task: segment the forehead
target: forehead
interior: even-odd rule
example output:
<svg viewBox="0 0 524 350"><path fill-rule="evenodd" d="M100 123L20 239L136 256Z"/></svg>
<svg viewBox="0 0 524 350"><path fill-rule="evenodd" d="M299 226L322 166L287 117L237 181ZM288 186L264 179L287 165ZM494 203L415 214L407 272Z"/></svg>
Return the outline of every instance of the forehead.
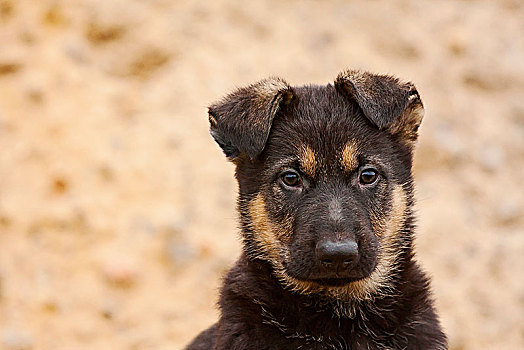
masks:
<svg viewBox="0 0 524 350"><path fill-rule="evenodd" d="M278 114L274 121L266 148L268 159L276 161L288 157L300 157L304 159L315 159L318 166L328 166L334 163L349 163L352 157L356 157L360 155L374 156L382 158L387 155L390 141L384 132L380 132L364 117L357 105L352 103L339 94L331 84L326 86L310 86L295 88L296 100L289 107Z"/></svg>

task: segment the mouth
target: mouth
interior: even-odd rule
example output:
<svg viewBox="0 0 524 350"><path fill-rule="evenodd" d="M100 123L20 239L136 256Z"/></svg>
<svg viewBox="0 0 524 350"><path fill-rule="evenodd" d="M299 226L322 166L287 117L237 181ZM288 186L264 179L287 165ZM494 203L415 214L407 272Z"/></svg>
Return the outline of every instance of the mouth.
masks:
<svg viewBox="0 0 524 350"><path fill-rule="evenodd" d="M318 279L313 279L312 281L320 285L328 287L341 287L349 284L356 281L360 280L362 278L322 278Z"/></svg>
<svg viewBox="0 0 524 350"><path fill-rule="evenodd" d="M298 274L295 270L287 268L285 261L283 265L285 274L293 279L304 282L311 282L320 287L334 288L347 286L353 282L362 280L370 276L371 272L367 273L359 270L347 271L343 273L324 273L317 271L310 273L307 271Z"/></svg>

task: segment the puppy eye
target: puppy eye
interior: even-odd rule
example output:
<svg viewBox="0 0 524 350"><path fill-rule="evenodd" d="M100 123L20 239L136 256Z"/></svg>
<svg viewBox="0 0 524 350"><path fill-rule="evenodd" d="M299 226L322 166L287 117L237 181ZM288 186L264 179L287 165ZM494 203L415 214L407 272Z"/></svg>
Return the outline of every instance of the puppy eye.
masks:
<svg viewBox="0 0 524 350"><path fill-rule="evenodd" d="M365 168L367 169L363 169L360 173L359 179L360 183L364 185L368 185L372 184L376 182L378 178L378 173L376 169L370 168Z"/></svg>
<svg viewBox="0 0 524 350"><path fill-rule="evenodd" d="M281 180L284 184L285 185L289 187L297 187L299 186L303 183L299 174L293 171L286 171L280 176Z"/></svg>

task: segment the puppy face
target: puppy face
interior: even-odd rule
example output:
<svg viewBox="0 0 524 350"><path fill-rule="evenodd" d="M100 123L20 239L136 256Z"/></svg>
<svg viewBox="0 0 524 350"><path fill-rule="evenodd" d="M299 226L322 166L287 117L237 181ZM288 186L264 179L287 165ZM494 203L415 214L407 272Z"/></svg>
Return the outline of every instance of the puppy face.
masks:
<svg viewBox="0 0 524 350"><path fill-rule="evenodd" d="M416 106L409 100L411 85L403 85L389 77L383 77L388 84L393 80L392 96L377 95L381 98L407 99L396 111L390 106L388 111L399 115L391 116L379 114L388 106L377 108L378 114L365 104L359 95L376 94L362 89L377 89L377 85L368 81L378 76L349 72L339 76L335 85L293 88L278 80L280 84L260 82L266 87L248 87L234 98L230 96L210 109L213 136L237 166L236 175L239 185L239 209L242 223L245 253L252 259L263 259L271 263L275 275L285 287L304 293L313 293L340 299L364 299L387 288L389 279L394 275L397 262L405 247L411 245L411 237L402 228L410 224L411 186L411 150L421 118L421 104L417 94ZM259 116L251 114L252 121L243 125L248 116L237 118L246 111L239 110L238 99L250 93L247 104L256 99ZM244 139L243 145L233 139L255 136L259 147ZM255 128L269 125L267 130L250 132L258 135L248 136L253 124ZM227 118L234 118L235 125L227 127ZM237 107L236 115L226 114ZM354 86L355 75L361 80ZM406 93L397 97L398 90ZM232 100L236 101L234 106L228 105ZM241 135L229 136L236 131Z"/></svg>

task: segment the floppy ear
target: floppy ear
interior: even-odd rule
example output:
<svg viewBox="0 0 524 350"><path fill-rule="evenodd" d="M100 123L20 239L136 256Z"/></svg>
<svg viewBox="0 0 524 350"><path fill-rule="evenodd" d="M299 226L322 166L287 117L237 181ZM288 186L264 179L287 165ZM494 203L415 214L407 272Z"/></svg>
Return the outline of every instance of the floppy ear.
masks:
<svg viewBox="0 0 524 350"><path fill-rule="evenodd" d="M281 106L290 102L294 97L292 89L285 81L279 78L269 78L239 89L228 95L220 101L210 106L209 111L210 133L229 159L234 161L242 152L254 160L263 150L268 138L273 119Z"/></svg>
<svg viewBox="0 0 524 350"><path fill-rule="evenodd" d="M395 77L384 75L377 75L356 70L349 70L339 74L335 82L336 89L347 98L357 103L360 107L364 115L376 126L381 130L387 130L392 134L398 136L400 140L410 146L414 144L417 138L417 132L424 114L424 110L422 102L418 93L414 85L410 83L404 83Z"/></svg>

